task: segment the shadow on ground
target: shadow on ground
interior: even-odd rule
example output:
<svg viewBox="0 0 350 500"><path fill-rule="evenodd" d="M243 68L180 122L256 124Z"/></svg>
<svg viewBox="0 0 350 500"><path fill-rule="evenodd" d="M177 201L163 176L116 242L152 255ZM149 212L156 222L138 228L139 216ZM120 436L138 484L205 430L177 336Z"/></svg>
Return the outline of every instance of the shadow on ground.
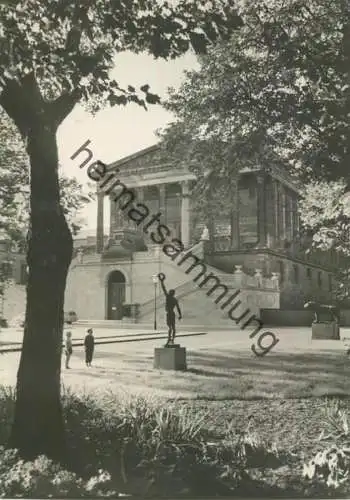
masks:
<svg viewBox="0 0 350 500"><path fill-rule="evenodd" d="M132 353L122 354L100 351L94 360L95 366L89 369L84 367L83 352L76 353L78 366L74 367L66 377L78 384L81 379L87 386L91 380L94 386L107 384L111 387L131 387L136 386L173 393L173 397L220 399L292 398L322 396L343 396L350 395L350 390L348 380L350 372L350 359L342 353L331 351L300 353L271 353L264 357L258 357L249 351L245 352L227 350L195 351L187 350L188 371L182 372L153 370L153 358L148 354Z"/></svg>

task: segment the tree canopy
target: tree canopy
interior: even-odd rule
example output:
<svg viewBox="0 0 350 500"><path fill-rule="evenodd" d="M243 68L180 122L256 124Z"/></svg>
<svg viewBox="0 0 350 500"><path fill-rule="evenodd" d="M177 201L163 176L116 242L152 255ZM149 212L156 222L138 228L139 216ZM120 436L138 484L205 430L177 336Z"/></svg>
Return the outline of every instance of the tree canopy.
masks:
<svg viewBox="0 0 350 500"><path fill-rule="evenodd" d="M19 86L31 86L33 91L36 86L36 96L51 104L48 109L58 125L80 99L92 102L94 109L109 102L112 106L132 101L144 106L159 101L151 92L147 83L138 90L131 85L122 89L117 81L110 79L109 70L114 66L116 53L128 50L135 53L148 52L156 57L174 58L184 53L192 46L196 52L204 51L207 44L221 36L225 36L239 20L232 8L231 2L219 0L192 2L182 0L176 3L132 0L107 0L66 2L59 0L50 0L43 2L36 0L24 0L15 2L1 3L0 8L1 29L0 34L0 82L3 88L0 103L15 121L23 136L30 126L30 118L24 118L18 108L24 106L34 107L34 102L15 102L9 96Z"/></svg>
<svg viewBox="0 0 350 500"><path fill-rule="evenodd" d="M30 185L30 179L28 159L23 143L14 125L4 112L0 112L0 123L1 127L0 134L0 229L22 250L25 246L25 240L29 227L30 205L29 201ZM92 190L92 185L83 186L75 177L68 177L61 172L59 178L61 198L61 203L73 234L77 233L84 225L84 221L80 216L80 212L83 207L94 199L95 194Z"/></svg>
<svg viewBox="0 0 350 500"><path fill-rule="evenodd" d="M188 72L186 80L178 92L172 89L166 107L175 114L177 120L160 134L167 152L171 152L175 162L184 161L194 170L210 172L218 178L230 179L244 166L261 166L268 170L272 163L282 164L302 182L339 181L342 193L350 184L349 157L350 127L350 5L346 0L295 0L266 2L259 0L253 2L240 2L238 12L244 25L232 34L230 40L211 47L209 53L199 57L200 69ZM305 223L316 232L315 244L332 245L331 239L326 242L324 228L330 224L325 213L324 227L315 206L306 216ZM302 206L309 210L316 187L313 183L305 193L308 199ZM322 183L322 196L332 197L338 188ZM318 220L310 220L317 212Z"/></svg>

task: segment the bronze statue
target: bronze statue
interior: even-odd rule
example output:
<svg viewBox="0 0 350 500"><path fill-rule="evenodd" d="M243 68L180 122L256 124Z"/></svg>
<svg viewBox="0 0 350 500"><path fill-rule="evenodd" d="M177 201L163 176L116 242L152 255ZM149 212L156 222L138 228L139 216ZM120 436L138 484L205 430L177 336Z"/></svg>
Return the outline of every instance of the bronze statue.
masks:
<svg viewBox="0 0 350 500"><path fill-rule="evenodd" d="M321 304L317 303L313 301L309 301L304 304L304 308L312 310L314 313L314 322L317 323L325 321L327 322L330 321L339 322L339 312L336 306Z"/></svg>
<svg viewBox="0 0 350 500"><path fill-rule="evenodd" d="M172 289L168 291L167 290L164 283L165 279L164 273L159 273L158 278L160 281L163 292L166 298L165 306L166 314L166 318L168 329L168 340L166 346L168 346L174 343L176 332L176 324L175 313L174 309L176 308L178 312L178 319L180 320L182 319L182 315L180 307L178 301L175 296L175 290Z"/></svg>

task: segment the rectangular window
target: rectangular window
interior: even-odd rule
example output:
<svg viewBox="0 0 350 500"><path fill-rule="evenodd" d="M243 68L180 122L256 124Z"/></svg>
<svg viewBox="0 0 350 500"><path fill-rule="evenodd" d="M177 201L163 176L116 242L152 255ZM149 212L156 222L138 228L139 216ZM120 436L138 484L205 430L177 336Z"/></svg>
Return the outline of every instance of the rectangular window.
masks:
<svg viewBox="0 0 350 500"><path fill-rule="evenodd" d="M321 287L322 287L322 273L320 270L318 273L318 286Z"/></svg>
<svg viewBox="0 0 350 500"><path fill-rule="evenodd" d="M311 280L312 278L312 272L311 268L307 268L306 272L307 278Z"/></svg>

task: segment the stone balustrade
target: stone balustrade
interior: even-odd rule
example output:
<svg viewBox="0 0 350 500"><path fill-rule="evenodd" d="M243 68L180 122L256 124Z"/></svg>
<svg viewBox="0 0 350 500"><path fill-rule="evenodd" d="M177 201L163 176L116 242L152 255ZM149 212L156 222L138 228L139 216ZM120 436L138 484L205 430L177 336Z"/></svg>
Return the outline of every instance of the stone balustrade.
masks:
<svg viewBox="0 0 350 500"><path fill-rule="evenodd" d="M243 271L243 266L236 264L233 275L238 287L245 288L243 287L252 288L256 288L270 290L279 290L279 273L272 273L272 277L264 277L261 269L257 268L253 276L248 274Z"/></svg>

